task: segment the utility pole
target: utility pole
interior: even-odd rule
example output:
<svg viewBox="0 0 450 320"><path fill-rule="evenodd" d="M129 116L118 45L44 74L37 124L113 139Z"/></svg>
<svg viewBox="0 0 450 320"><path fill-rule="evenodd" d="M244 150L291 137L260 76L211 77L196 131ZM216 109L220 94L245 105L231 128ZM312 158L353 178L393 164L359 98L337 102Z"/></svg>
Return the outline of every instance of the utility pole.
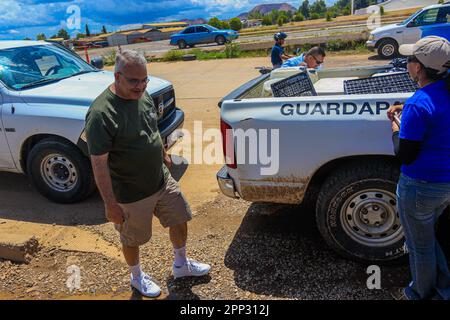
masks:
<svg viewBox="0 0 450 320"><path fill-rule="evenodd" d="M354 13L354 0L351 0L351 15L355 14Z"/></svg>

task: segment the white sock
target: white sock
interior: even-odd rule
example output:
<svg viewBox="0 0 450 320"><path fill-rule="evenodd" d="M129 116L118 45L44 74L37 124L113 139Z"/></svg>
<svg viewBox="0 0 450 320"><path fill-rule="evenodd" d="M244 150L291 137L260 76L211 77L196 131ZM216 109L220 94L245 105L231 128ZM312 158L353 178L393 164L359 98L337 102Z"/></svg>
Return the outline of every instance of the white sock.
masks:
<svg viewBox="0 0 450 320"><path fill-rule="evenodd" d="M174 254L175 260L174 258L174 263L176 267L181 267L185 265L187 261L186 252L186 247L181 247L183 248L175 249L174 247Z"/></svg>
<svg viewBox="0 0 450 320"><path fill-rule="evenodd" d="M135 265L137 266L132 266L128 267L130 268L131 275L132 274L134 279L139 279L141 276L141 268L140 264Z"/></svg>

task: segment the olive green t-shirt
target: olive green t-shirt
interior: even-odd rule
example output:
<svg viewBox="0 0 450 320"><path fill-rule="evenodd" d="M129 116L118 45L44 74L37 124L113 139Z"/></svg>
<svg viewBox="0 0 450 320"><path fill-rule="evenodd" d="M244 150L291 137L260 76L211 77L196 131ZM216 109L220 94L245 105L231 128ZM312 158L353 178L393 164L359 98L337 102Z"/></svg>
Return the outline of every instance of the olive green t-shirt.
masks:
<svg viewBox="0 0 450 320"><path fill-rule="evenodd" d="M169 172L163 161L163 143L157 125L157 113L152 99L147 92L138 100L126 100L117 96L108 88L94 101L87 113L85 130L90 155L103 155L109 152L109 158L108 162L111 176L113 189L116 199L120 203L132 203L148 197L159 191L167 180Z"/></svg>

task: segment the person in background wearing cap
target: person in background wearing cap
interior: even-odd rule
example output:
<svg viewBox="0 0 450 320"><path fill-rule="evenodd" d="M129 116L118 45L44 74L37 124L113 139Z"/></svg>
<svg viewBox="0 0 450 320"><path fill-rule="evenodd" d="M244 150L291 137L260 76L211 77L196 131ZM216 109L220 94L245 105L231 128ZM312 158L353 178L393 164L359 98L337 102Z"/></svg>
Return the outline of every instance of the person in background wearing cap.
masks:
<svg viewBox="0 0 450 320"><path fill-rule="evenodd" d="M312 48L308 51L296 57L291 58L286 61L282 64L282 68L305 66L310 69L321 69L322 65L324 62L326 55L326 51L322 48L317 46Z"/></svg>
<svg viewBox="0 0 450 320"><path fill-rule="evenodd" d="M292 57L286 54L285 54L283 46L287 37L286 33L281 32L274 35L275 44L271 52L271 60L273 67L273 69L277 69L281 67L283 63L283 60L286 60L292 58Z"/></svg>
<svg viewBox="0 0 450 320"><path fill-rule="evenodd" d="M406 240L406 246L408 250L412 280L406 288L396 289L391 292L394 298L400 300L439 299L450 300L450 274L445 255L435 235L435 226L440 216L450 204L450 79L448 70L450 66L450 43L446 39L438 37L425 37L413 45L404 45L400 47L400 53L408 58L408 71L412 79L417 82L420 88L403 106L393 106L388 111L388 117L392 122L394 150L402 165L400 178L397 189L398 209ZM401 111L401 126L396 123L394 115Z"/></svg>

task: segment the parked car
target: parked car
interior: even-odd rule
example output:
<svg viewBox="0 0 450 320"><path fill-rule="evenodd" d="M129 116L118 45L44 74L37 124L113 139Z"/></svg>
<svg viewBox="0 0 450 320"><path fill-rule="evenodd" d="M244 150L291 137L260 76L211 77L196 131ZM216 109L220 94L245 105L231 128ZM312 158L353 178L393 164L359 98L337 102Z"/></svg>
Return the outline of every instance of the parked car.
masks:
<svg viewBox="0 0 450 320"><path fill-rule="evenodd" d="M310 70L309 74L316 93L312 96L274 97L270 86L299 72L299 68L278 69L249 82L231 93L221 101L221 126L226 164L217 175L220 188L225 195L249 201L288 204L309 203L313 210L298 213L315 215L317 226L329 246L345 257L369 263L391 263L405 258L403 231L396 206L396 186L399 178L400 166L394 154L391 126L386 113L390 106L405 102L413 93L415 86L411 81L411 93L391 85L392 93L351 94L344 90L344 81L364 78L377 82L382 80L373 78L389 74L394 71L394 66L385 66L338 68L334 69ZM262 146L256 151L251 148L269 140L260 141L261 137L271 137L273 129L277 130L279 139ZM272 161L262 153L272 155ZM259 140L246 141L252 137ZM249 160L256 155L259 159ZM408 76L404 73L398 77Z"/></svg>
<svg viewBox="0 0 450 320"><path fill-rule="evenodd" d="M41 194L55 202L68 203L80 201L88 197L96 189L88 155L84 129L86 113L93 100L103 92L114 80L114 73L98 69L88 64L76 54L62 46L41 41L0 41L0 171L7 171L21 173L28 175L32 183ZM176 107L174 88L170 82L150 76L147 91L152 97L158 109L158 122L160 133L167 148L171 147L178 139L170 134L184 124L184 112Z"/></svg>
<svg viewBox="0 0 450 320"><path fill-rule="evenodd" d="M216 44L221 45L236 39L240 36L237 31L231 30L220 30L216 28L209 25L195 25L188 27L179 33L178 33L171 36L170 44L174 46L178 46L181 50L188 46L192 47L198 44L218 43Z"/></svg>
<svg viewBox="0 0 450 320"><path fill-rule="evenodd" d="M371 32L369 39L366 44L367 48L373 51L377 50L379 56L386 59L391 59L399 54L399 46L403 44L411 44L415 43L422 38L428 36L440 36L450 40L450 1L444 4L428 6L418 11L410 17L401 23L389 25L378 28Z"/></svg>
<svg viewBox="0 0 450 320"><path fill-rule="evenodd" d="M94 42L94 46L95 45L99 46L103 48L105 47L108 47L109 45L108 41L96 41L98 42Z"/></svg>

